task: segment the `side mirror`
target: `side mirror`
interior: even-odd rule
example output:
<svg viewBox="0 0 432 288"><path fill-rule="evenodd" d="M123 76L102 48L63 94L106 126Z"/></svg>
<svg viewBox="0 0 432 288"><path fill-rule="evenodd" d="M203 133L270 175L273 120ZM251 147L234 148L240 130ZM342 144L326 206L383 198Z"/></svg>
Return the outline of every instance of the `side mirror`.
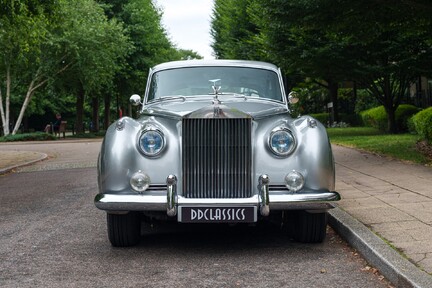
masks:
<svg viewBox="0 0 432 288"><path fill-rule="evenodd" d="M136 106L140 105L141 103L141 97L139 95L135 94L131 96L129 100L131 105Z"/></svg>
<svg viewBox="0 0 432 288"><path fill-rule="evenodd" d="M294 104L298 103L299 99L298 97L298 93L294 91L291 91L288 95L288 100L290 104Z"/></svg>

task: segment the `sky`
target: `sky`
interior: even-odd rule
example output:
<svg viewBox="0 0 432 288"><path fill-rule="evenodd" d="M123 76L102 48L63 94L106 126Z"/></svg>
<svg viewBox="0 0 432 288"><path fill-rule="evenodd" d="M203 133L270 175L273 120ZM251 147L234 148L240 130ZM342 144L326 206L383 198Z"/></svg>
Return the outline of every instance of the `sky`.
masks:
<svg viewBox="0 0 432 288"><path fill-rule="evenodd" d="M167 31L170 38L177 48L195 51L206 59L213 59L212 52L210 45L212 40L210 34L210 24L213 5L213 0L155 0L156 4L163 9L163 14L162 23Z"/></svg>

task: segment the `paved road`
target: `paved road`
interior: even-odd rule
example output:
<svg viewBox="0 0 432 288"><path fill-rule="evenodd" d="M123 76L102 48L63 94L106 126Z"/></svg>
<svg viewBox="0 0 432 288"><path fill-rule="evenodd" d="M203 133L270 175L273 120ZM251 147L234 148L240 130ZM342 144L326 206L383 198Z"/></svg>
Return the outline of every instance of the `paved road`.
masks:
<svg viewBox="0 0 432 288"><path fill-rule="evenodd" d="M91 151L98 150L98 141L87 144L81 142L81 153L69 151L63 155L75 154L71 163L58 157L22 169L20 173L11 173L0 177L0 210L2 214L0 222L0 287L7 287L387 287L388 283L378 278L359 255L355 252L330 229L326 242L319 245L307 245L294 242L282 235L276 227L175 226L156 226L152 229L145 227L141 243L136 247L128 249L111 248L106 235L105 213L96 209L92 202L97 189L96 182L95 157ZM54 153L49 145L43 145L47 153ZM90 162L93 167L88 168Z"/></svg>

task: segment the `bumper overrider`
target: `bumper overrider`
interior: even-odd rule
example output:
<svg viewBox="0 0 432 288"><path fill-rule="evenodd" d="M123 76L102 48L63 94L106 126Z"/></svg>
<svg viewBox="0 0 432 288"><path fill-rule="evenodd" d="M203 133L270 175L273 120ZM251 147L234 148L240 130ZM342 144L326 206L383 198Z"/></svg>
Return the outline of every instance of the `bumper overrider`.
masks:
<svg viewBox="0 0 432 288"><path fill-rule="evenodd" d="M288 193L281 191L270 191L270 181L268 176L264 174L260 176L258 185L259 193L249 198L211 199L186 198L177 194L177 177L174 175L169 175L166 180L167 186L166 195L124 194L97 194L94 201L96 207L109 213L126 213L129 211L162 211L166 210L167 215L171 217L178 216L178 220L182 222L197 222L192 220L201 218L205 220L209 218L228 222L232 222L237 219L242 220L248 220L245 222L257 222L257 210L261 216L268 216L271 210L296 210L325 211L334 207L333 202L340 200L340 194L334 191L318 190L305 191ZM188 213L187 218L184 213Z"/></svg>

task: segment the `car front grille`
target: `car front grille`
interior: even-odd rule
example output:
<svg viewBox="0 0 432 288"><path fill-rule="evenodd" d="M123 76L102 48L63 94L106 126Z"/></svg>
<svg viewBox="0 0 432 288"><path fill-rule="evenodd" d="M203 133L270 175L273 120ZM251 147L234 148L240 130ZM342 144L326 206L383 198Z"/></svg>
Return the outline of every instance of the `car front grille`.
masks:
<svg viewBox="0 0 432 288"><path fill-rule="evenodd" d="M182 128L183 196L189 198L246 198L252 196L251 181L251 118L234 119L230 118L214 118L212 119L183 119Z"/></svg>

